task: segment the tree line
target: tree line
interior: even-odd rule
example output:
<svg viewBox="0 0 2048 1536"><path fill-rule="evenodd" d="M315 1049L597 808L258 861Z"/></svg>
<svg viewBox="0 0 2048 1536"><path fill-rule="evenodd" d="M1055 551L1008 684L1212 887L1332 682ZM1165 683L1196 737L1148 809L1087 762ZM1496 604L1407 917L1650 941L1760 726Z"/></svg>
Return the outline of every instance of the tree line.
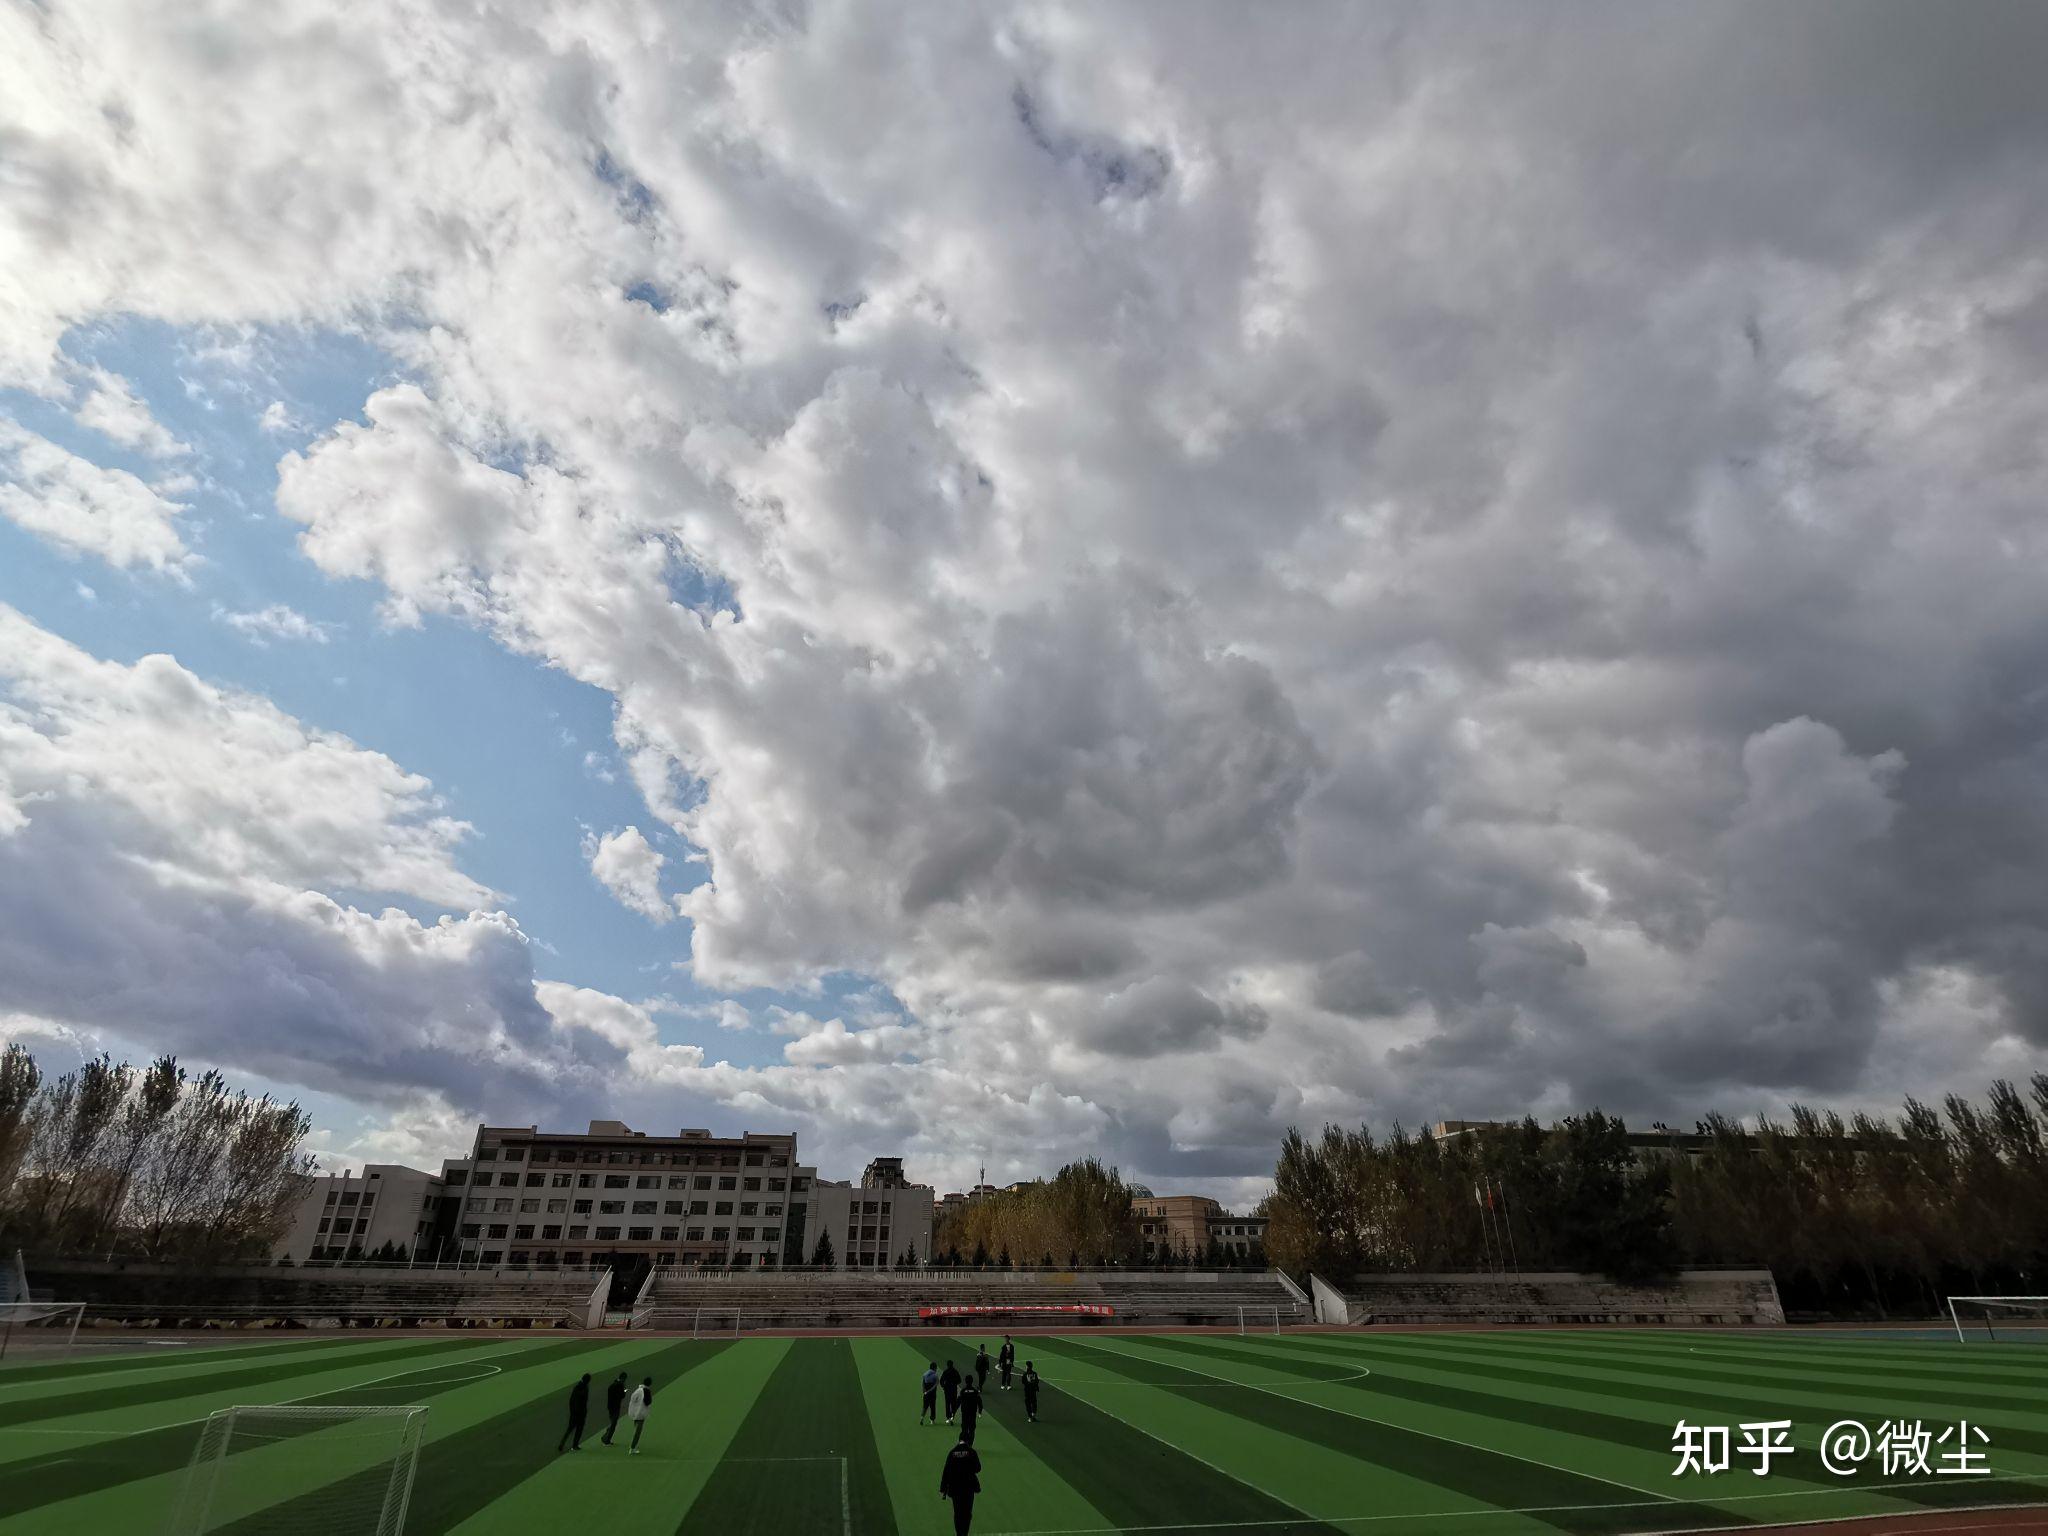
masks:
<svg viewBox="0 0 2048 1536"><path fill-rule="evenodd" d="M1131 1188L1115 1170L1092 1157L1063 1166L1052 1178L982 1194L943 1216L934 1229L933 1263L953 1267L1041 1267L1099 1265L1130 1262L1139 1251Z"/></svg>
<svg viewBox="0 0 2048 1536"><path fill-rule="evenodd" d="M1532 1119L1442 1136L1328 1127L1313 1141L1292 1130L1283 1141L1269 1201L1267 1248L1282 1267L1337 1277L1366 1272L1566 1269L1651 1281L1688 1266L1752 1265L1771 1269L1788 1310L1850 1314L1935 1313L1944 1295L2038 1293L2048 1275L2048 1074L2035 1074L2025 1094L2008 1081L1994 1084L1984 1104L1949 1095L1940 1111L1909 1097L1898 1118L1792 1108L1786 1120L1761 1119L1752 1130L1725 1116L1709 1116L1689 1137L1665 1130L1632 1140L1623 1121L1594 1110L1543 1128Z"/></svg>
<svg viewBox="0 0 2048 1536"><path fill-rule="evenodd" d="M314 1164L300 1149L311 1122L298 1105L231 1089L218 1070L190 1075L168 1054L139 1069L103 1054L58 1077L47 1076L26 1047L17 1043L0 1052L0 1248L206 1262L266 1257L289 1226Z"/></svg>

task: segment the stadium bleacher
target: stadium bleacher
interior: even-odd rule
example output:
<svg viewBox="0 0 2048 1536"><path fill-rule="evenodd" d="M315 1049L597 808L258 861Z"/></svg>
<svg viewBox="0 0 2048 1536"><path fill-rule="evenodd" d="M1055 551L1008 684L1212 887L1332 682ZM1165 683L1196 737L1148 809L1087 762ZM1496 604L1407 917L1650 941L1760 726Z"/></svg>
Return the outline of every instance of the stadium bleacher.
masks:
<svg viewBox="0 0 2048 1536"><path fill-rule="evenodd" d="M156 1327L295 1326L589 1327L602 1325L611 1272L599 1269L475 1269L338 1264L329 1266L240 1265L199 1268L137 1263L54 1260L31 1264L31 1273L67 1299L87 1303L90 1323Z"/></svg>
<svg viewBox="0 0 2048 1536"><path fill-rule="evenodd" d="M1081 1270L788 1270L740 1272L660 1267L650 1273L633 1310L633 1327L664 1330L858 1329L956 1325L977 1318L1024 1327L1115 1323L1136 1326L1237 1326L1246 1315L1269 1326L1309 1321L1307 1298L1276 1272Z"/></svg>
<svg viewBox="0 0 2048 1536"><path fill-rule="evenodd" d="M1596 1275L1556 1272L1524 1274L1390 1274L1359 1276L1342 1282L1314 1281L1317 1320L1343 1324L1587 1324L1727 1325L1782 1324L1786 1320L1774 1281L1768 1270L1699 1270L1682 1272L1666 1284L1625 1285Z"/></svg>

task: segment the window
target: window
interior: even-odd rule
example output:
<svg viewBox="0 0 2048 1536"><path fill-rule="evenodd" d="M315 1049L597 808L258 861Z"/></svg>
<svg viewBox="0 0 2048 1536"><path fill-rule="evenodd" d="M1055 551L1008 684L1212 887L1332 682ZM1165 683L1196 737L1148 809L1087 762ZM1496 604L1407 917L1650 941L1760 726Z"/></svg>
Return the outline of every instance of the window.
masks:
<svg viewBox="0 0 2048 1536"><path fill-rule="evenodd" d="M700 1227L691 1227L686 1230L685 1240L691 1242L701 1242L704 1238L704 1229Z"/></svg>
<svg viewBox="0 0 2048 1536"><path fill-rule="evenodd" d="M523 1240L531 1240L534 1235L534 1227L530 1224L516 1226L514 1234L515 1238Z"/></svg>
<svg viewBox="0 0 2048 1536"><path fill-rule="evenodd" d="M769 1191L779 1193L785 1191L786 1181L780 1178L772 1178L768 1180L767 1187Z"/></svg>
<svg viewBox="0 0 2048 1536"><path fill-rule="evenodd" d="M679 1228L672 1226L666 1226L661 1229L661 1240L665 1242L674 1242L678 1240ZM668 1256L664 1255L664 1261Z"/></svg>
<svg viewBox="0 0 2048 1536"><path fill-rule="evenodd" d="M330 1218L323 1218L317 1223L316 1232L321 1233L326 1233L331 1225Z"/></svg>
<svg viewBox="0 0 2048 1536"><path fill-rule="evenodd" d="M748 1178L743 1181L742 1187L748 1191L758 1191L761 1186L761 1182L759 1178Z"/></svg>
<svg viewBox="0 0 2048 1536"><path fill-rule="evenodd" d="M707 1214L708 1202L699 1200L689 1203L689 1215L702 1215Z"/></svg>
<svg viewBox="0 0 2048 1536"><path fill-rule="evenodd" d="M711 1186L711 1180L709 1176L700 1175L695 1177L692 1187L697 1190L709 1190Z"/></svg>
<svg viewBox="0 0 2048 1536"><path fill-rule="evenodd" d="M461 1168L454 1168L446 1171L443 1176L445 1185L450 1188L466 1186L469 1176L469 1170Z"/></svg>
<svg viewBox="0 0 2048 1536"><path fill-rule="evenodd" d="M621 1174L608 1174L604 1176L603 1187L607 1189L627 1189L630 1183L628 1176Z"/></svg>
<svg viewBox="0 0 2048 1536"><path fill-rule="evenodd" d="M565 1173L556 1173L551 1175L549 1187L559 1189L572 1187L573 1176Z"/></svg>
<svg viewBox="0 0 2048 1536"><path fill-rule="evenodd" d="M499 1173L497 1182L501 1186L516 1186L519 1182L520 1175L516 1172L506 1171Z"/></svg>
<svg viewBox="0 0 2048 1536"><path fill-rule="evenodd" d="M636 1200L631 1203L631 1213L635 1215L652 1215L656 1214L658 1202L647 1200Z"/></svg>
<svg viewBox="0 0 2048 1536"><path fill-rule="evenodd" d="M525 1186L530 1187L540 1187L544 1185L547 1175L539 1172L529 1172L525 1177Z"/></svg>
<svg viewBox="0 0 2048 1536"><path fill-rule="evenodd" d="M562 1199L551 1199L546 1202L546 1212L551 1215L558 1215L566 1213L569 1201Z"/></svg>
<svg viewBox="0 0 2048 1536"><path fill-rule="evenodd" d="M601 1226L596 1229L596 1238L600 1241L614 1241L618 1239L620 1229L616 1226Z"/></svg>
<svg viewBox="0 0 2048 1536"><path fill-rule="evenodd" d="M582 1160L585 1165L602 1163L604 1159L602 1152L595 1150L586 1150Z"/></svg>
<svg viewBox="0 0 2048 1536"><path fill-rule="evenodd" d="M598 1208L599 1214L616 1215L625 1214L625 1202L614 1200L599 1201Z"/></svg>
<svg viewBox="0 0 2048 1536"><path fill-rule="evenodd" d="M542 1236L544 1240L552 1241L557 1240L561 1237L562 1228L558 1225L547 1225L542 1228Z"/></svg>
<svg viewBox="0 0 2048 1536"><path fill-rule="evenodd" d="M663 1203L662 1214L672 1216L679 1216L683 1214L685 1201L668 1201Z"/></svg>
<svg viewBox="0 0 2048 1536"><path fill-rule="evenodd" d="M755 1229L751 1227L739 1227L736 1231L736 1240L743 1242L753 1242Z"/></svg>
<svg viewBox="0 0 2048 1536"><path fill-rule="evenodd" d="M731 1215L733 1207L733 1203L729 1201L720 1201L715 1204L714 1215Z"/></svg>
<svg viewBox="0 0 2048 1536"><path fill-rule="evenodd" d="M576 1188L594 1188L596 1183L596 1175L583 1173L576 1176Z"/></svg>
<svg viewBox="0 0 2048 1536"><path fill-rule="evenodd" d="M479 1224L471 1223L464 1225L461 1229L461 1236L465 1239L475 1239L479 1237L481 1230Z"/></svg>
<svg viewBox="0 0 2048 1536"><path fill-rule="evenodd" d="M530 1160L533 1164L551 1161L553 1157L553 1153L551 1149L544 1147L537 1147L532 1150Z"/></svg>
<svg viewBox="0 0 2048 1536"><path fill-rule="evenodd" d="M732 1176L723 1176L719 1178L717 1187L721 1191L733 1191L736 1186L736 1179Z"/></svg>
<svg viewBox="0 0 2048 1536"><path fill-rule="evenodd" d="M500 1198L492 1200L491 1209L493 1214L509 1213L512 1209L513 1203L509 1198Z"/></svg>
<svg viewBox="0 0 2048 1536"><path fill-rule="evenodd" d="M518 1210L523 1214L538 1214L540 1207L540 1202L536 1199L524 1199L519 1202Z"/></svg>
<svg viewBox="0 0 2048 1536"><path fill-rule="evenodd" d="M778 1216L784 1212L781 1203L768 1203L763 1208L763 1215Z"/></svg>
<svg viewBox="0 0 2048 1536"><path fill-rule="evenodd" d="M689 1181L687 1177L679 1175L671 1175L667 1182L667 1187L672 1190L687 1189Z"/></svg>
<svg viewBox="0 0 2048 1536"><path fill-rule="evenodd" d="M486 1161L495 1161L498 1157L498 1149L494 1146L480 1147L476 1154L475 1161L481 1162Z"/></svg>
<svg viewBox="0 0 2048 1536"><path fill-rule="evenodd" d="M580 1266L583 1260L582 1252L573 1250L563 1254L562 1262L569 1266Z"/></svg>
<svg viewBox="0 0 2048 1536"><path fill-rule="evenodd" d="M503 1224L493 1224L488 1229L488 1237L501 1240L507 1235L507 1226Z"/></svg>
<svg viewBox="0 0 2048 1536"><path fill-rule="evenodd" d="M662 1187L662 1182L659 1176L643 1175L636 1178L635 1187L644 1190L658 1189Z"/></svg>
<svg viewBox="0 0 2048 1536"><path fill-rule="evenodd" d="M567 1234L569 1240L584 1240L588 1234L588 1226L578 1225L570 1225Z"/></svg>
<svg viewBox="0 0 2048 1536"><path fill-rule="evenodd" d="M473 1195L467 1200L467 1209L479 1212L487 1210L490 1202L486 1196Z"/></svg>
<svg viewBox="0 0 2048 1536"><path fill-rule="evenodd" d="M503 1258L502 1250L488 1249L482 1251L480 1255L481 1263L494 1266L500 1264Z"/></svg>
<svg viewBox="0 0 2048 1536"><path fill-rule="evenodd" d="M526 1153L524 1147L507 1147L504 1153L505 1160L515 1162L524 1161Z"/></svg>
<svg viewBox="0 0 2048 1536"><path fill-rule="evenodd" d="M352 1206L357 1205L361 1197L359 1191L349 1191L340 1197L339 1204L343 1206Z"/></svg>
<svg viewBox="0 0 2048 1536"><path fill-rule="evenodd" d="M333 1189L329 1189L326 1194L324 1203L330 1207L337 1203L338 1191Z"/></svg>
<svg viewBox="0 0 2048 1536"><path fill-rule="evenodd" d="M724 1242L728 1240L729 1234L729 1229L725 1227L714 1227L711 1232L713 1242Z"/></svg>
<svg viewBox="0 0 2048 1536"><path fill-rule="evenodd" d="M628 1240L644 1242L653 1240L653 1228L644 1226L636 1226L628 1229Z"/></svg>
<svg viewBox="0 0 2048 1536"><path fill-rule="evenodd" d="M775 1242L780 1240L781 1233L779 1228L763 1228L761 1232L762 1241Z"/></svg>
<svg viewBox="0 0 2048 1536"><path fill-rule="evenodd" d="M572 1202L572 1209L575 1214L589 1215L592 1210L593 1202L587 1199L579 1199Z"/></svg>
<svg viewBox="0 0 2048 1536"><path fill-rule="evenodd" d="M739 1214L743 1216L751 1216L757 1214L757 1202L741 1202Z"/></svg>
<svg viewBox="0 0 2048 1536"><path fill-rule="evenodd" d="M619 1150L614 1150L606 1154L605 1161L609 1164L614 1166L628 1164L634 1160L630 1153Z"/></svg>
<svg viewBox="0 0 2048 1536"><path fill-rule="evenodd" d="M752 1167L759 1167L763 1165L764 1159L764 1154L759 1152L751 1152L746 1155L746 1165Z"/></svg>

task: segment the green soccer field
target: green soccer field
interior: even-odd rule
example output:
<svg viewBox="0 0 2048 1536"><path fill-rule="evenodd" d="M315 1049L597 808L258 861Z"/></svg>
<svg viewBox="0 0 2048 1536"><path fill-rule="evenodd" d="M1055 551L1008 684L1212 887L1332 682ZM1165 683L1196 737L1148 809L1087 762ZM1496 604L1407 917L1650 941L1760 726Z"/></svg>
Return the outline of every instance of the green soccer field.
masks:
<svg viewBox="0 0 2048 1536"><path fill-rule="evenodd" d="M984 1462L976 1533L1367 1531L1457 1533L1673 1531L2048 1498L2048 1423L2041 1347L1851 1336L1618 1331L1258 1336L1092 1335L1019 1339L1045 1381L1039 1423L1026 1423L1020 1391L990 1390L976 1445ZM209 1411L236 1404L427 1405L408 1533L484 1533L946 1533L953 1525L936 1486L950 1431L918 1424L918 1380L929 1357L969 1364L980 1336L697 1340L619 1337L382 1335L122 1349L118 1354L0 1365L0 1532L154 1532L164 1520ZM337 1483L359 1470L318 1430L229 1457L243 1532L323 1533ZM1963 1419L1987 1432L1988 1477L1865 1468L1847 1479L1824 1470L1816 1446L1831 1422L1921 1420L1933 1436ZM598 1387L620 1368L657 1383L641 1456L588 1439L580 1454L557 1454L568 1384L587 1369ZM1760 1478L1739 1453L1727 1473L1674 1476L1673 1425L1681 1418L1711 1426L1789 1418L1795 1451Z"/></svg>

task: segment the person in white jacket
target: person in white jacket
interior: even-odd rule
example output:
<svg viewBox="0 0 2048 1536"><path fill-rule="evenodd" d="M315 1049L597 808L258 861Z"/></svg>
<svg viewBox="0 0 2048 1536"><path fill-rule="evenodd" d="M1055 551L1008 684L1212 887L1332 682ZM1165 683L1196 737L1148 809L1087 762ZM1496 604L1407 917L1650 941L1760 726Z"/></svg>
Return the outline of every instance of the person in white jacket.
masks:
<svg viewBox="0 0 2048 1536"><path fill-rule="evenodd" d="M652 1399L652 1381L650 1376L633 1390L628 1399L625 1412L634 1427L628 1454L636 1455Z"/></svg>

